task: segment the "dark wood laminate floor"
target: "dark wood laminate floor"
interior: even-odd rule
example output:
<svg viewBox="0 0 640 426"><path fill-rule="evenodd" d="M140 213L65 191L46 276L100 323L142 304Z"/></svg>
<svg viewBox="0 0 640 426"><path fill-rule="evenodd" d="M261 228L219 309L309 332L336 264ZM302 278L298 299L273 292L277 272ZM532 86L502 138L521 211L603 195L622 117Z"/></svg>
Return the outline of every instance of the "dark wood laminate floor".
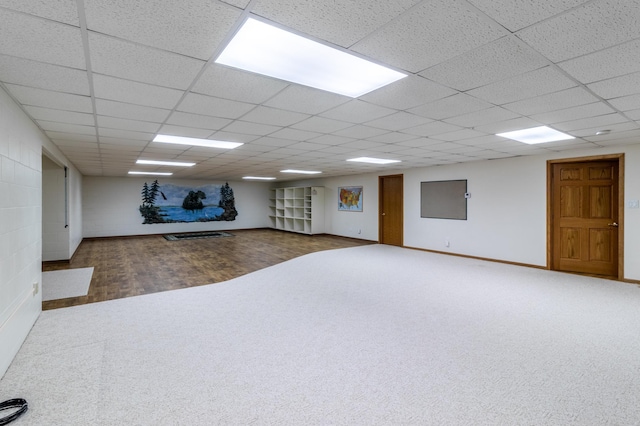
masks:
<svg viewBox="0 0 640 426"><path fill-rule="evenodd" d="M43 302L44 310L85 304L225 281L309 253L325 250L366 245L375 242L328 235L305 235L266 229L228 231L234 236L174 241L168 241L161 235L111 238L84 239L70 262L44 262L43 271L77 268L95 267L88 294L84 296Z"/></svg>

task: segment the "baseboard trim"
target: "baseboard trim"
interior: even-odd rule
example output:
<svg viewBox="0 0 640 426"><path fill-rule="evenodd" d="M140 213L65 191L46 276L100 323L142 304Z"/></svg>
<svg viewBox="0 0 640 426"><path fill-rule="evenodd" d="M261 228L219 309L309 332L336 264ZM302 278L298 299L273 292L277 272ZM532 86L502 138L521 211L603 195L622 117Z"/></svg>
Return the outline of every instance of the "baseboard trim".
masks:
<svg viewBox="0 0 640 426"><path fill-rule="evenodd" d="M550 269L545 266L516 262L476 256L447 252L421 248L408 246L403 246L404 248L421 251L447 255L466 258L486 261L518 266L526 267L545 270Z"/></svg>

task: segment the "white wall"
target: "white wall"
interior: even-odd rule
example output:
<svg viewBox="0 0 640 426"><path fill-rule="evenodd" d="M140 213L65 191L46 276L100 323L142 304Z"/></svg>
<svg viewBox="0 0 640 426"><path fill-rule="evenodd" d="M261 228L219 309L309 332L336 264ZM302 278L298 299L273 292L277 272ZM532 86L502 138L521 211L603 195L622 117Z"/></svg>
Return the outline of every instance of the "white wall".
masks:
<svg viewBox="0 0 640 426"><path fill-rule="evenodd" d="M68 198L68 213L69 247L69 251L67 259L71 258L80 244L83 238L83 218L82 211L83 207L82 190L82 182L83 178L80 172L72 165L67 165L67 172Z"/></svg>
<svg viewBox="0 0 640 426"><path fill-rule="evenodd" d="M41 311L41 292L33 296L33 283L41 283L41 234L42 230L41 213L41 148L45 137L0 87L0 376L3 375Z"/></svg>
<svg viewBox="0 0 640 426"><path fill-rule="evenodd" d="M562 152L550 155L513 158L389 172L380 175L399 173L404 174L404 246L547 267L547 193L547 160L625 153L625 200L640 200L640 144L624 146ZM280 183L279 186L317 185L326 187L326 233L371 240L378 240L378 175L367 174L337 178L323 178ZM448 180L467 179L471 197L468 201L468 221L420 218L420 183L424 181ZM624 207L624 279L640 280L640 209ZM337 212L337 187L363 185L364 199L363 213ZM450 247L445 246L445 240L450 241ZM356 229L362 229L362 234L355 233Z"/></svg>
<svg viewBox="0 0 640 426"><path fill-rule="evenodd" d="M94 237L156 234L182 232L261 228L269 226L268 211L269 185L263 182L232 181L228 182L234 193L235 204L238 215L234 221L223 221L161 224L143 224L143 220L138 209L142 202L141 193L144 182L151 184L155 178L125 177L99 177L85 176L83 180L83 210L82 215L84 227L83 237ZM158 178L160 185L169 183L194 187L206 184L224 184L226 181L214 182L207 180L186 180Z"/></svg>
<svg viewBox="0 0 640 426"><path fill-rule="evenodd" d="M42 189L43 185L42 162L43 153L63 167L67 167L70 174L68 182L74 193L69 202L70 215L69 222L69 240L62 243L67 249L65 259L69 259L81 241L82 217L78 212L82 205L80 173L33 123L0 87L0 377L4 374L41 311L41 276L43 247L42 234ZM38 294L33 294L34 282L38 287Z"/></svg>

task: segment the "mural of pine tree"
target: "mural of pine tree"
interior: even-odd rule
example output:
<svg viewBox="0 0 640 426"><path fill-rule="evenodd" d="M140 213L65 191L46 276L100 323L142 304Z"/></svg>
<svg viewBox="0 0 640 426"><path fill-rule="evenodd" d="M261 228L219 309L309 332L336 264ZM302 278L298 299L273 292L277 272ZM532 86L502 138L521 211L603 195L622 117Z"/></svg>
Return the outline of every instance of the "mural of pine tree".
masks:
<svg viewBox="0 0 640 426"><path fill-rule="evenodd" d="M223 208L224 212L220 216L220 220L229 221L233 221L237 217L238 213L235 207L235 200L232 188L227 183L221 187L220 192L220 200L219 207Z"/></svg>
<svg viewBox="0 0 640 426"><path fill-rule="evenodd" d="M145 182L141 191L142 201L142 205L139 206L139 211L144 219L143 224L161 223L165 221L161 216L159 207L155 206L155 201L160 188L157 179L152 183L151 187Z"/></svg>

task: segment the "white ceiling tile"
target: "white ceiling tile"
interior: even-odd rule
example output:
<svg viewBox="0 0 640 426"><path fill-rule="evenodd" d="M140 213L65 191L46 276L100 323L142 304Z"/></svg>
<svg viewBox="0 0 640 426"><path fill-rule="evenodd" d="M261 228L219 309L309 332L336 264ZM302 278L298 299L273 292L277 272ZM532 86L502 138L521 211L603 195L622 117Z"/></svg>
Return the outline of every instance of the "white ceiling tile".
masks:
<svg viewBox="0 0 640 426"><path fill-rule="evenodd" d="M212 134L213 130L174 125L166 124L161 126L157 133L162 134L169 135L186 137L199 138L206 139Z"/></svg>
<svg viewBox="0 0 640 426"><path fill-rule="evenodd" d="M353 50L383 62L411 72L417 72L502 37L508 33L504 28L483 18L465 2L458 0L433 0L422 2L405 14L354 45Z"/></svg>
<svg viewBox="0 0 640 426"><path fill-rule="evenodd" d="M180 104L177 109L181 111L204 115L208 115L216 117L234 119L239 118L254 108L255 105L247 103L234 101L197 94L193 93L189 93Z"/></svg>
<svg viewBox="0 0 640 426"><path fill-rule="evenodd" d="M144 145L119 144L115 144L105 143L101 141L100 145L100 149L103 154L108 153L139 153Z"/></svg>
<svg viewBox="0 0 640 426"><path fill-rule="evenodd" d="M467 0L511 31L516 31L523 28L561 13L588 1L589 0L537 0L533 1L529 0Z"/></svg>
<svg viewBox="0 0 640 426"><path fill-rule="evenodd" d="M74 69L18 58L2 55L0 55L0 81L44 89L88 96L90 94L87 74L85 71Z"/></svg>
<svg viewBox="0 0 640 426"><path fill-rule="evenodd" d="M372 127L392 131L397 131L406 128L413 127L431 122L432 120L416 115L400 111L396 113L380 118L367 122L366 125Z"/></svg>
<svg viewBox="0 0 640 426"><path fill-rule="evenodd" d="M572 131L571 134L577 137L583 138L587 140L609 140L615 138L619 135L629 131L635 131L640 127L640 123L636 123L631 121L609 124L603 126L593 125L596 127L588 127L581 129ZM611 133L604 135L596 135L597 132L602 130L610 130Z"/></svg>
<svg viewBox="0 0 640 426"><path fill-rule="evenodd" d="M530 118L544 124L550 124L567 121L603 115L616 112L614 109L601 102L592 103L584 105L540 114L532 115Z"/></svg>
<svg viewBox="0 0 640 426"><path fill-rule="evenodd" d="M203 115L193 114L176 111L174 111L166 122L168 124L191 127L202 129L219 130L231 123L232 120Z"/></svg>
<svg viewBox="0 0 640 426"><path fill-rule="evenodd" d="M355 125L332 133L335 135L352 138L359 139L365 139L371 137L380 135L388 132L387 130L371 127L363 125Z"/></svg>
<svg viewBox="0 0 640 426"><path fill-rule="evenodd" d="M100 127L98 132L100 137L104 137L124 139L142 140L149 141L155 136L154 133L147 133L127 130L119 129L104 128Z"/></svg>
<svg viewBox="0 0 640 426"><path fill-rule="evenodd" d="M101 129L104 128L128 130L139 132L156 133L160 127L159 123L148 122L137 120L132 120L120 118L103 116L97 116L98 125Z"/></svg>
<svg viewBox="0 0 640 426"><path fill-rule="evenodd" d="M524 115L532 115L586 104L595 102L599 100L598 98L582 87L575 87L569 89L556 92L515 102L502 105L502 107L511 111Z"/></svg>
<svg viewBox="0 0 640 426"><path fill-rule="evenodd" d="M23 105L28 105L78 112L93 113L93 108L90 97L47 90L24 86L10 84L6 84L7 90Z"/></svg>
<svg viewBox="0 0 640 426"><path fill-rule="evenodd" d="M224 131L228 132L253 135L264 136L271 134L281 129L283 127L256 123L235 120L230 124L223 129Z"/></svg>
<svg viewBox="0 0 640 426"><path fill-rule="evenodd" d="M430 136L438 134L460 130L462 129L461 127L456 125L447 123L440 121L436 121L423 125L417 126L413 128L406 129L402 131L411 135L420 136Z"/></svg>
<svg viewBox="0 0 640 426"><path fill-rule="evenodd" d="M100 145L107 144L114 146L116 145L119 146L124 145L134 147L138 149L144 148L149 142L146 140L139 140L118 138L114 138L102 136L100 138Z"/></svg>
<svg viewBox="0 0 640 426"><path fill-rule="evenodd" d="M210 138L216 140L236 142L248 143L254 140L258 139L259 135L252 135L248 134L236 133L225 131L218 131L213 134Z"/></svg>
<svg viewBox="0 0 640 426"><path fill-rule="evenodd" d="M0 9L0 54L9 55L57 65L72 67L78 69L85 69L85 59L80 30L79 28L42 19Z"/></svg>
<svg viewBox="0 0 640 426"><path fill-rule="evenodd" d="M640 121L640 109L636 109L636 110L625 111L625 115L631 119L636 121Z"/></svg>
<svg viewBox="0 0 640 426"><path fill-rule="evenodd" d="M84 0L88 29L94 31L115 36L158 48L205 60L210 58L240 16L241 11L217 2L208 0L191 0L187 2L176 2L172 0L152 0L140 2L133 2L129 0Z"/></svg>
<svg viewBox="0 0 640 426"><path fill-rule="evenodd" d="M36 1L14 0L0 0L0 7L4 7L29 14L65 23L79 27L78 14L78 8L76 0L56 0Z"/></svg>
<svg viewBox="0 0 640 426"><path fill-rule="evenodd" d="M492 104L462 93L454 95L408 110L411 113L435 120L439 120L491 107Z"/></svg>
<svg viewBox="0 0 640 426"><path fill-rule="evenodd" d="M124 118L152 122L162 123L168 117L170 110L137 105L101 99L95 99L97 114L105 116Z"/></svg>
<svg viewBox="0 0 640 426"><path fill-rule="evenodd" d="M520 117L516 118L479 125L474 127L475 130L484 133L493 134L530 128L539 126L544 124L526 117Z"/></svg>
<svg viewBox="0 0 640 426"><path fill-rule="evenodd" d="M586 84L627 74L640 71L640 39L639 39L584 56L560 63L559 66L579 81Z"/></svg>
<svg viewBox="0 0 640 426"><path fill-rule="evenodd" d="M250 2L250 0L220 0L221 2L229 4L237 7L243 9L245 9Z"/></svg>
<svg viewBox="0 0 640 426"><path fill-rule="evenodd" d="M328 134L324 135L311 139L310 141L317 144L328 145L340 145L357 140L353 138L344 137L333 134Z"/></svg>
<svg viewBox="0 0 640 426"><path fill-rule="evenodd" d="M292 84L265 103L265 105L281 109L295 111L308 114L318 114L345 103L351 100L351 98L344 96L300 85Z"/></svg>
<svg viewBox="0 0 640 426"><path fill-rule="evenodd" d="M469 95L477 97L491 103L498 105L517 101L558 91L576 86L576 83L552 67L547 67L536 70L508 79L468 91Z"/></svg>
<svg viewBox="0 0 640 426"><path fill-rule="evenodd" d="M290 140L301 141L308 140L317 137L321 135L320 133L290 128L284 128L271 134L272 137Z"/></svg>
<svg viewBox="0 0 640 426"><path fill-rule="evenodd" d="M382 2L373 2L365 0L357 0L345 2L323 2L319 1L305 2L294 0L260 0L252 9L253 13L283 24L291 28L300 30L311 36L345 47L350 46L379 27L401 14L421 0L390 0Z"/></svg>
<svg viewBox="0 0 640 426"><path fill-rule="evenodd" d="M500 107L493 107L476 111L445 119L444 121L463 127L475 127L481 125L510 119L518 117L519 115L513 112Z"/></svg>
<svg viewBox="0 0 640 426"><path fill-rule="evenodd" d="M352 123L348 123L343 121L337 120L316 116L315 116L291 126L295 129L305 130L314 132L325 133L332 133L352 126Z"/></svg>
<svg viewBox="0 0 640 426"><path fill-rule="evenodd" d="M76 124L94 126L95 123L93 114L68 111L32 106L26 106L25 110L32 118L37 120L54 121L64 123Z"/></svg>
<svg viewBox="0 0 640 426"><path fill-rule="evenodd" d="M113 77L94 74L93 79L95 92L95 96L99 98L140 105L169 109L173 108L181 97L183 92L174 89L166 88L125 80Z"/></svg>
<svg viewBox="0 0 640 426"><path fill-rule="evenodd" d="M43 130L47 132L75 133L83 135L96 135L96 130L94 126L90 126L73 124L54 122L47 121L43 120L39 120L38 123Z"/></svg>
<svg viewBox="0 0 640 426"><path fill-rule="evenodd" d="M286 139L281 139L277 137L261 137L251 142L251 144L262 145L273 147L284 147L292 145L297 141Z"/></svg>
<svg viewBox="0 0 640 426"><path fill-rule="evenodd" d="M187 89L206 63L203 61L156 49L127 42L99 34L89 33L89 41L91 52L91 62L93 72L154 85L182 89Z"/></svg>
<svg viewBox="0 0 640 426"><path fill-rule="evenodd" d="M546 66L548 62L544 57L512 36L505 36L500 39L485 45L429 68L419 74L447 86L464 91L482 86Z"/></svg>
<svg viewBox="0 0 640 426"><path fill-rule="evenodd" d="M50 139L58 141L83 142L92 142L97 143L97 137L95 133L91 135L72 133L61 132L55 131L45 131L46 134Z"/></svg>
<svg viewBox="0 0 640 426"><path fill-rule="evenodd" d="M208 66L191 90L194 92L204 94L211 96L256 104L263 103L288 86L288 83L282 81L252 73L246 72L236 69L214 64Z"/></svg>
<svg viewBox="0 0 640 426"><path fill-rule="evenodd" d="M577 131L583 129L604 126L608 126L612 124L622 123L629 120L617 112L612 114L610 114L594 117L590 117L586 119L582 119L559 123L554 124L553 127L561 131L568 132Z"/></svg>
<svg viewBox="0 0 640 426"><path fill-rule="evenodd" d="M606 99L609 99L636 93L640 93L640 72L636 72L630 74L593 83L588 85L588 88L600 96Z"/></svg>
<svg viewBox="0 0 640 426"><path fill-rule="evenodd" d="M409 75L407 77L362 96L360 99L375 104L386 107L400 110L404 110L418 106L428 102L455 94L457 91L426 79L419 76Z"/></svg>
<svg viewBox="0 0 640 426"><path fill-rule="evenodd" d="M304 114L273 108L261 106L260 105L243 116L241 120L262 124L268 124L286 127L304 120L310 117L308 114Z"/></svg>
<svg viewBox="0 0 640 426"><path fill-rule="evenodd" d="M392 144L404 141L415 138L415 136L411 134L399 132L390 132L367 138L369 140L386 144Z"/></svg>
<svg viewBox="0 0 640 426"><path fill-rule="evenodd" d="M350 122L353 124L361 124L367 121L389 115L397 111L395 110L375 105L356 99L354 99L346 103L320 114L322 117Z"/></svg>
<svg viewBox="0 0 640 426"><path fill-rule="evenodd" d="M475 130L466 129L434 135L437 138L441 140L446 141L452 142L479 137L485 136L487 134L479 132Z"/></svg>
<svg viewBox="0 0 640 426"><path fill-rule="evenodd" d="M636 1L622 1L598 0L592 1L551 19L544 21L518 32L518 36L535 49L555 62L587 54L619 44L640 37L640 26L638 22L640 11Z"/></svg>
<svg viewBox="0 0 640 426"><path fill-rule="evenodd" d="M633 94L635 95L624 96L609 100L610 104L616 108L621 111L627 111L637 109L640 104L640 94Z"/></svg>

